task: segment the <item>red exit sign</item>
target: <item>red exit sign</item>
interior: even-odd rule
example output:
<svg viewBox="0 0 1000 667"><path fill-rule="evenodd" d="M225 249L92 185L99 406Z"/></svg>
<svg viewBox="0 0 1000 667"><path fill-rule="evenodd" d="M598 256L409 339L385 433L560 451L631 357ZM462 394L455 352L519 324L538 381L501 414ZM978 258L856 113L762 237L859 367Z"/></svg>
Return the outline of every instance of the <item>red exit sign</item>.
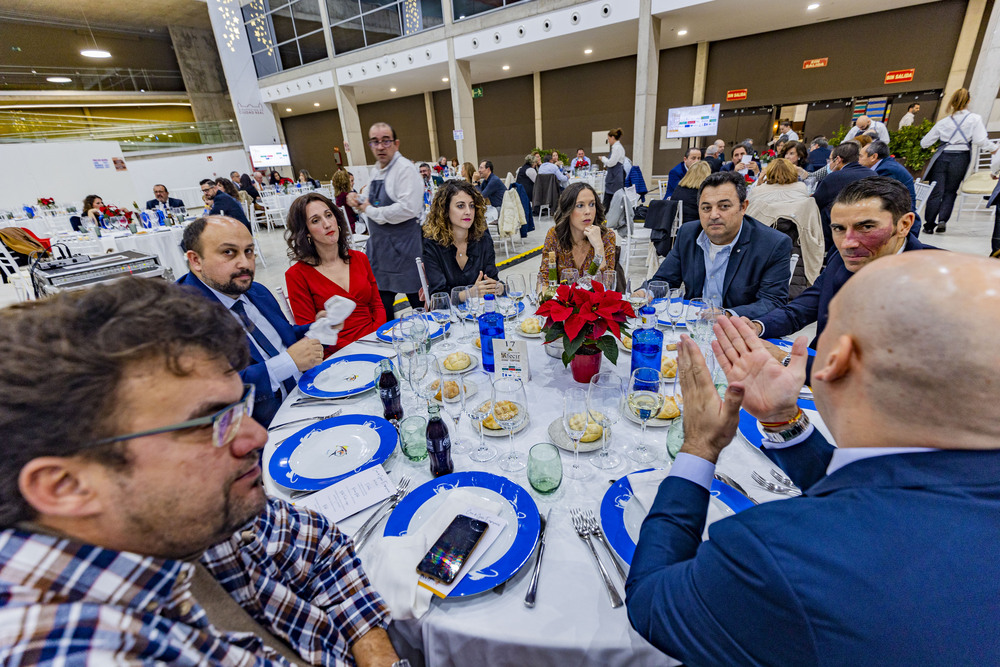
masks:
<svg viewBox="0 0 1000 667"><path fill-rule="evenodd" d="M886 72L884 83L887 84L912 81L914 79L915 69L911 69L892 71Z"/></svg>
<svg viewBox="0 0 1000 667"><path fill-rule="evenodd" d="M803 69L809 69L825 67L828 65L828 57L814 59L803 61Z"/></svg>
<svg viewBox="0 0 1000 667"><path fill-rule="evenodd" d="M746 100L748 95L748 89L739 89L737 90L731 90L727 91L726 96L726 101L733 101Z"/></svg>

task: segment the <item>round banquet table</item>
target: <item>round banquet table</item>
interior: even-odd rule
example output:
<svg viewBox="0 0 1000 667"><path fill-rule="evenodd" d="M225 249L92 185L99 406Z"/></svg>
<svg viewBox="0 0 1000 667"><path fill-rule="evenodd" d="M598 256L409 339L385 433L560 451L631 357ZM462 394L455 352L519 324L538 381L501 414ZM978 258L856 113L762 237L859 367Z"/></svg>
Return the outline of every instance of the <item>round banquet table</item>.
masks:
<svg viewBox="0 0 1000 667"><path fill-rule="evenodd" d="M623 417L612 429L612 448L623 456L623 464L614 470L598 470L589 460L599 452L580 454L582 463L595 471L590 480L582 482L564 477L561 488L549 498L537 494L528 484L526 470L507 474L493 461L476 464L465 454L453 455L455 471L482 470L508 477L529 491L543 516L551 510L546 532L546 543L535 608L523 606L535 556L501 589L457 600L433 599L429 612L418 620L394 621L389 630L402 657L409 657L414 665L444 666L485 665L589 665L633 667L680 664L651 646L630 627L625 606L613 609L588 547L576 534L569 519L572 506L592 510L599 517L601 500L613 481L635 470L667 466L665 441L667 428L647 428L647 443L659 450L661 459L651 464L638 464L624 455L624 448L638 437L641 428ZM532 380L525 385L530 413L528 426L514 435L515 449L526 454L532 444L549 441L547 426L562 415L562 392L570 388L587 388L573 380L570 369L544 352L541 339L527 339ZM304 395L296 388L277 411L263 457L264 487L271 496L289 499L289 492L273 483L267 465L278 443L309 424L302 423L283 428L277 425L306 417L327 415L340 407L344 413L382 414L381 402L374 390L348 399L295 407L291 404ZM784 498L762 490L750 480L753 469L766 476L778 467L739 436L721 454L717 469L730 475L760 503ZM432 478L426 460L419 464L409 463L397 449L384 465L394 482L407 473L413 477L410 490ZM336 356L364 353L393 357L393 347L376 342L371 334L339 351ZM338 523L340 530L353 535L374 510L368 509ZM603 358L601 370L614 370L625 380L629 375L631 356L622 352L616 366ZM603 547L595 545L624 600L624 586ZM475 445L479 439L464 415L459 432L466 444ZM374 538L359 553L363 562L367 551L380 548L380 539ZM491 439L502 453L509 444L507 437ZM481 354L473 345L459 344L458 348L472 355ZM562 451L563 467L570 465L572 452ZM375 533L382 536L384 521ZM432 348L437 357L447 355ZM450 431L454 424L446 418Z"/></svg>
<svg viewBox="0 0 1000 667"><path fill-rule="evenodd" d="M43 212L30 219L25 217L2 221L1 226L9 226L25 228L41 238L50 237L59 233L73 231L70 220L71 214L61 214L51 215Z"/></svg>
<svg viewBox="0 0 1000 667"><path fill-rule="evenodd" d="M125 250L133 250L158 257L162 266L172 271L173 279L178 279L188 271L187 262L181 249L181 243L183 235L183 226L160 226L153 231L146 231L135 234L122 230L113 231L105 230L100 238L84 233L61 233L51 238L52 244L65 243L74 254L101 254Z"/></svg>

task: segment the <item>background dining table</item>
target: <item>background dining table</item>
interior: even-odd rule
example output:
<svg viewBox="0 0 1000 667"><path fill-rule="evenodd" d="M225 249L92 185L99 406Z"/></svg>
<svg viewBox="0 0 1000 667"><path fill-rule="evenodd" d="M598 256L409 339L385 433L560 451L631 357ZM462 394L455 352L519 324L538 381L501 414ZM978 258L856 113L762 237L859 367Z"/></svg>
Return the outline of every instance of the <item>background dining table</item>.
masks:
<svg viewBox="0 0 1000 667"><path fill-rule="evenodd" d="M461 599L433 599L429 613L416 620L394 621L389 630L398 649L416 665L444 666L475 665L580 665L636 667L680 664L651 646L630 627L625 606L613 609L589 549L574 531L569 510L575 506L599 512L603 496L615 480L633 471L668 466L665 443L667 428L647 427L647 442L659 452L659 459L651 464L638 464L625 456L623 449L639 436L640 427L623 417L612 429L612 448L622 454L623 464L614 470L599 470L589 462L598 452L581 454L581 461L595 473L583 482L564 477L561 488L550 496L541 496L530 487L525 470L508 474L498 468L496 461L474 463L467 454L453 455L455 471L482 470L509 478L529 491L543 516L551 510L535 608L524 606L534 557L501 588ZM562 417L562 392L571 388L587 388L573 380L570 369L544 351L541 338L527 339L532 378L525 386L530 413L528 426L514 435L515 449L526 454L533 444L552 441L547 432L550 422ZM265 490L272 496L289 499L291 492L277 485L266 471L277 444L305 426L301 423L280 429L282 422L328 414L338 407L345 413L383 414L380 400L374 391L341 400L292 407L303 394L296 388L277 412L263 457ZM774 466L762 453L737 436L720 457L718 469L732 477L759 502L785 497L766 492L751 481L751 473L756 470L766 477ZM408 461L398 449L383 465L394 482L405 474L414 478L409 489L432 479L426 459L418 465ZM393 348L368 336L339 351L336 356L364 353L393 357ZM601 370L613 370L625 381L629 376L631 356L622 352L615 366L604 358ZM369 509L339 522L339 529L353 535L374 510ZM459 435L474 449L479 437L463 415ZM622 598L625 587L601 546L597 548ZM366 552L379 549L384 522L359 554L364 563ZM509 445L507 438L491 438L502 454ZM481 354L472 344L460 344L458 348L474 356ZM562 451L563 469L571 464L572 452ZM452 327L456 339L462 327ZM437 357L447 356L431 347Z"/></svg>
<svg viewBox="0 0 1000 667"><path fill-rule="evenodd" d="M184 226L179 225L163 226L133 234L126 230L104 230L100 239L92 234L75 232L63 232L53 235L50 240L52 244L63 243L75 254L83 254L94 255L125 250L133 250L158 257L162 266L171 271L174 280L178 279L188 271L187 262L181 249Z"/></svg>

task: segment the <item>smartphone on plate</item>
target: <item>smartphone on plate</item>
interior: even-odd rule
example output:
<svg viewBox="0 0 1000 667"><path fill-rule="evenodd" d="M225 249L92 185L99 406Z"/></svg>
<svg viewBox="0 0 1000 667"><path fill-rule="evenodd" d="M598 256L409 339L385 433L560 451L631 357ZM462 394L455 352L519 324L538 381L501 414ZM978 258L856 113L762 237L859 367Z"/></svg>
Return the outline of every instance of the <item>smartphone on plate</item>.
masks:
<svg viewBox="0 0 1000 667"><path fill-rule="evenodd" d="M417 572L447 585L453 582L468 558L485 533L489 525L487 522L464 515L457 515L423 558L416 568Z"/></svg>

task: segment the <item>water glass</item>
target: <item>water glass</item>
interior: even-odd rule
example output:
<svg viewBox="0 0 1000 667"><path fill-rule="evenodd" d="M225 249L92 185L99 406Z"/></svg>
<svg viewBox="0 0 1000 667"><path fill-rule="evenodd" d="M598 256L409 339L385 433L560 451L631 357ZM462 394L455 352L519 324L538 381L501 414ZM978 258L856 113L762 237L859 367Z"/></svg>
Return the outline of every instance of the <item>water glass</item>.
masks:
<svg viewBox="0 0 1000 667"><path fill-rule="evenodd" d="M468 286L454 287L451 292L451 305L455 315L462 328L462 334L459 340L463 343L467 343L471 342L472 337L469 331L468 324L466 317L469 313L469 308L467 292Z"/></svg>
<svg viewBox="0 0 1000 667"><path fill-rule="evenodd" d="M662 377L659 369L641 368L636 369L631 375L629 382L627 397L627 403L630 410L641 422L641 432L639 442L628 453L629 457L639 463L649 463L656 459L656 454L645 445L646 426L649 419L653 418L659 413L663 406L664 398L662 391Z"/></svg>
<svg viewBox="0 0 1000 667"><path fill-rule="evenodd" d="M426 444L426 433L427 419L422 416L410 416L400 421L400 446L407 459L412 462L425 461L428 455Z"/></svg>
<svg viewBox="0 0 1000 667"><path fill-rule="evenodd" d="M582 480L591 477L591 470L581 465L579 459L579 444L592 420L587 404L587 394L583 389L573 388L564 393L563 408L563 428L572 441L574 453L573 462L565 474L569 478Z"/></svg>
<svg viewBox="0 0 1000 667"><path fill-rule="evenodd" d="M510 448L508 453L501 457L498 464L501 469L508 472L515 472L526 468L525 456L514 448L513 432L528 420L527 400L522 380L518 378L498 378L493 383L491 412L494 419L501 428L508 431ZM510 410L510 403L516 410Z"/></svg>
<svg viewBox="0 0 1000 667"><path fill-rule="evenodd" d="M669 285L664 281L650 281L647 286L647 291L649 295L651 304L654 308L658 322L662 316L668 304L667 298L669 293Z"/></svg>
<svg viewBox="0 0 1000 667"><path fill-rule="evenodd" d="M469 454L470 459L480 463L489 461L496 457L498 452L496 447L485 442L483 420L490 416L492 409L492 375L480 369L463 375L463 384L466 398L464 406L465 413L479 432L480 438L479 447Z"/></svg>
<svg viewBox="0 0 1000 667"><path fill-rule="evenodd" d="M697 327L701 318L700 313L708 307L707 302L703 299L699 298L695 298L690 300L684 315L689 335L697 339L698 333Z"/></svg>
<svg viewBox="0 0 1000 667"><path fill-rule="evenodd" d="M438 292L431 295L430 306L430 315L437 324L443 329L450 323L451 317L451 299L449 293L443 292ZM455 349L455 344L448 339L446 332L437 347L442 351L449 351Z"/></svg>
<svg viewBox="0 0 1000 667"><path fill-rule="evenodd" d="M468 448L461 439L459 433L459 423L462 415L465 410L465 389L463 377L459 372L450 371L444 367L442 360L435 360L434 364L435 378L438 384L438 389L441 393L442 412L453 420L454 426L451 437L452 453L457 454L467 453ZM445 394L446 389L445 384L453 381L457 387L457 394L449 399Z"/></svg>
<svg viewBox="0 0 1000 667"><path fill-rule="evenodd" d="M559 450L554 444L545 442L533 445L529 451L527 467L527 475L529 483L534 490L541 494L547 495L556 491L560 486L563 475L563 467Z"/></svg>
<svg viewBox="0 0 1000 667"><path fill-rule="evenodd" d="M606 470L616 468L621 462L621 456L609 450L609 429L620 420L624 389L622 379L614 372L606 371L597 374L591 378L587 396L588 410L593 418L602 425L602 447L599 455L591 459L591 463L597 468Z"/></svg>
<svg viewBox="0 0 1000 667"><path fill-rule="evenodd" d="M560 276L560 283L572 285L576 283L580 276L579 270L572 268L561 269Z"/></svg>
<svg viewBox="0 0 1000 667"><path fill-rule="evenodd" d="M671 323L672 329L672 335L677 336L676 326L684 314L685 308L684 300L685 290L683 286L676 288L671 288L668 293L667 316Z"/></svg>

